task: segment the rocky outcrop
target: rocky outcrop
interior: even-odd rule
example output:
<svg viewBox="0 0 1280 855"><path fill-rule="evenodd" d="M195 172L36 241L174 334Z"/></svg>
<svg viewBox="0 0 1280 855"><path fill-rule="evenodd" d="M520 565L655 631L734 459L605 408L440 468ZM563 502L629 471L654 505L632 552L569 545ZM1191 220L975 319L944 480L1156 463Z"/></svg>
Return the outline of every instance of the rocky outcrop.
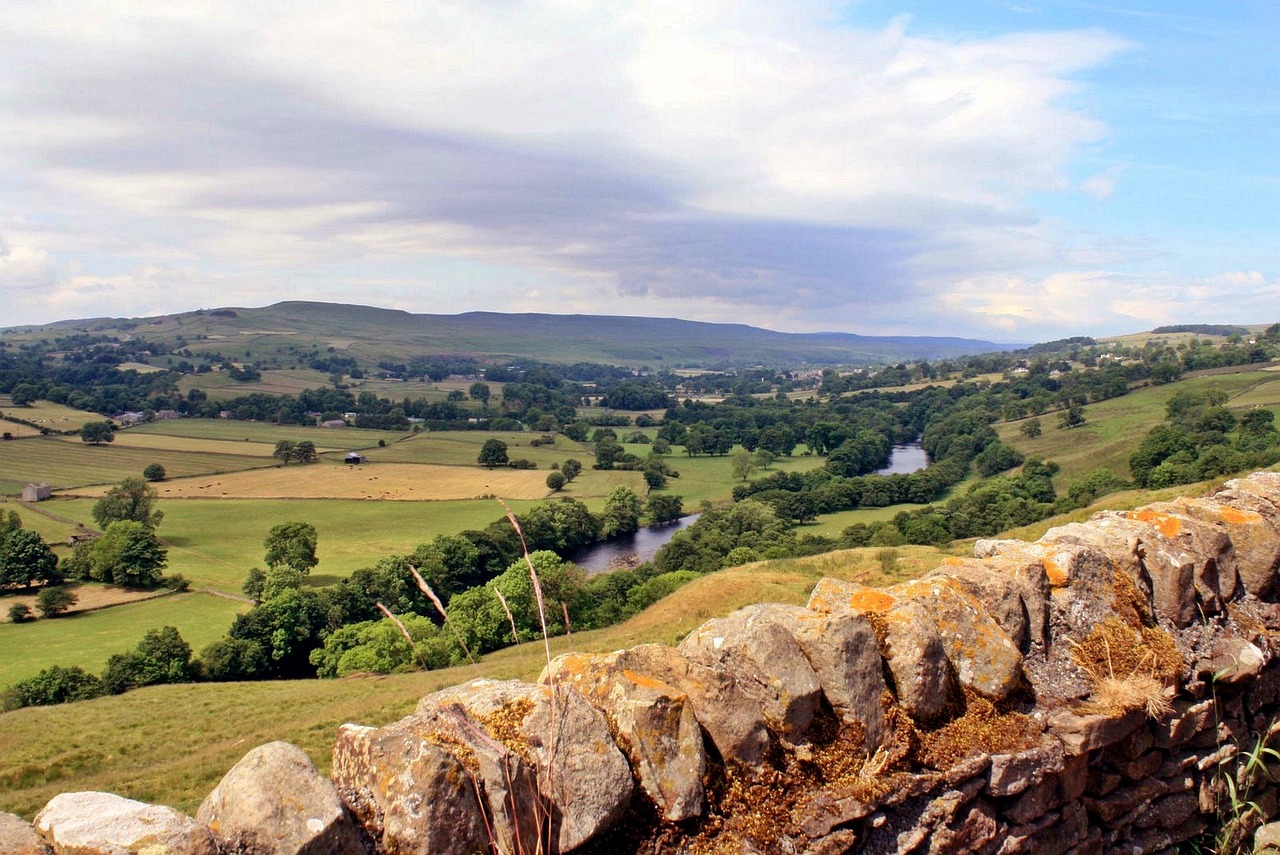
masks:
<svg viewBox="0 0 1280 855"><path fill-rule="evenodd" d="M1246 760L1280 738L1280 474L1259 473L1224 485L1207 498L1176 500L1052 529L1036 542L979 540L973 558L953 558L919 579L880 590L832 578L817 583L806 607L760 604L708 621L674 647L646 645L602 655L569 654L550 663L537 684L479 680L427 696L413 714L383 727L342 726L333 755L333 790L292 747L275 744L250 752L207 799L196 821L169 810L97 793L59 795L38 816L35 828L0 816L0 850L43 852L215 852L215 830L225 852L412 853L496 851L886 853L1170 853L1245 799L1258 808L1230 832L1243 840L1280 810L1272 779ZM1275 848L1275 826L1266 826L1257 845Z"/></svg>
<svg viewBox="0 0 1280 855"><path fill-rule="evenodd" d="M33 826L17 816L6 813L0 813L0 852L9 855L50 855L51 851L47 845L40 837Z"/></svg>

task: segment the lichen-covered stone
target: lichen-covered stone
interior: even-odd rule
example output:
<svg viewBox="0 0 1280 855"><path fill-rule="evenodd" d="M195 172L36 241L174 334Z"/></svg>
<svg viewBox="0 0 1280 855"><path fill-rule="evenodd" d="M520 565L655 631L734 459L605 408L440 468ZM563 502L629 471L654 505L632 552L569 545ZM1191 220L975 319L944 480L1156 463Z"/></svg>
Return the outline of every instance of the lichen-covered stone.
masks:
<svg viewBox="0 0 1280 855"><path fill-rule="evenodd" d="M821 699L821 685L811 664L793 635L770 607L758 605L741 609L725 617L711 620L691 632L678 646L678 651L690 660L734 675L750 698L760 706L770 726L783 737L794 742L804 739L813 721Z"/></svg>
<svg viewBox="0 0 1280 855"><path fill-rule="evenodd" d="M343 807L334 784L320 773L304 751L285 742L272 742L252 750L231 769L203 802L196 816L236 852L245 855L349 855L363 851L355 827Z"/></svg>
<svg viewBox="0 0 1280 855"><path fill-rule="evenodd" d="M450 750L427 739L425 726L413 716L379 729L348 724L340 727L333 755L333 778L346 806L385 851L417 855L446 851L485 851L491 841L478 797L479 781ZM495 831L494 840L514 852L511 834L501 836L501 828ZM492 827L504 818L501 814L489 817ZM491 793L502 804L502 793ZM533 811L533 800L527 800L529 810Z"/></svg>
<svg viewBox="0 0 1280 855"><path fill-rule="evenodd" d="M51 850L38 835L34 827L21 818L12 814L0 812L0 853L7 855L51 855Z"/></svg>
<svg viewBox="0 0 1280 855"><path fill-rule="evenodd" d="M1264 599L1273 597L1277 590L1277 571L1280 567L1280 530L1257 510L1237 507L1217 499L1194 499L1182 498L1170 503L1172 508L1198 521L1221 527L1230 539L1234 552L1236 573L1247 591L1257 597ZM1280 525L1280 514L1274 520ZM1267 504L1268 511L1273 507Z"/></svg>
<svg viewBox="0 0 1280 855"><path fill-rule="evenodd" d="M746 680L732 673L691 661L674 648L657 644L645 644L619 651L620 664L629 670L652 677L677 688L686 695L698 722L722 759L754 768L763 762L771 741L763 710L748 690Z"/></svg>
<svg viewBox="0 0 1280 855"><path fill-rule="evenodd" d="M704 805L703 777L706 769L706 755L699 725L686 694L658 677L627 666L635 663L626 650L607 655L569 654L557 658L543 673L538 682L571 686L605 714L642 787L668 821L679 821L700 815Z"/></svg>
<svg viewBox="0 0 1280 855"><path fill-rule="evenodd" d="M433 719L452 710L462 710L470 719L482 725L492 739L505 742L518 753L527 749L526 759L536 770L537 787L548 810L552 841L557 851L573 850L621 818L631 800L634 784L630 766L614 741L605 717L574 688L566 686L551 687L512 681L477 680L423 697L418 707L419 715Z"/></svg>
<svg viewBox="0 0 1280 855"><path fill-rule="evenodd" d="M1002 699L1008 696L1022 680L1022 655L1010 637L992 618L979 601L969 594L957 580L944 576L935 576L925 579L913 580L893 586L886 591L898 599L917 603L924 608L935 625L948 658L954 668L959 682L989 698Z"/></svg>
<svg viewBox="0 0 1280 855"><path fill-rule="evenodd" d="M948 657L936 624L926 607L916 602L896 603L881 616L884 629L884 657L893 678L900 705L916 720L926 721L937 718L957 696L958 684L955 671Z"/></svg>
<svg viewBox="0 0 1280 855"><path fill-rule="evenodd" d="M218 847L210 830L190 817L168 807L148 804L102 792L75 792L57 795L36 815L35 826L58 855L218 855Z"/></svg>

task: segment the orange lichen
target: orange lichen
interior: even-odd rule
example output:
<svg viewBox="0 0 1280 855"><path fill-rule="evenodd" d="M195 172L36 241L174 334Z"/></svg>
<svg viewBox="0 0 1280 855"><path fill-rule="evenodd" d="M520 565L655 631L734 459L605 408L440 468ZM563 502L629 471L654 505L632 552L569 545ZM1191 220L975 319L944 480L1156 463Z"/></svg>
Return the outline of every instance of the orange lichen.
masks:
<svg viewBox="0 0 1280 855"><path fill-rule="evenodd" d="M849 596L849 607L861 611L873 611L878 612L887 610L895 604L896 599L891 595L873 588L864 588Z"/></svg>
<svg viewBox="0 0 1280 855"><path fill-rule="evenodd" d="M1056 587L1064 587L1069 583L1070 577L1069 573L1054 559L1049 556L1045 556L1041 558L1041 563L1045 571L1048 580L1051 586Z"/></svg>
<svg viewBox="0 0 1280 855"><path fill-rule="evenodd" d="M1171 538L1177 537L1182 531L1182 521L1174 516L1147 508L1125 513L1126 518L1138 521L1151 523L1165 536Z"/></svg>
<svg viewBox="0 0 1280 855"><path fill-rule="evenodd" d="M642 674L628 669L623 669L623 676L628 680L638 686L655 690L663 693L674 694L674 692L669 685L651 676Z"/></svg>
<svg viewBox="0 0 1280 855"><path fill-rule="evenodd" d="M1256 512L1237 508L1229 506L1220 506L1219 511L1221 519L1228 524L1242 525L1243 524L1255 524L1262 521L1262 516Z"/></svg>

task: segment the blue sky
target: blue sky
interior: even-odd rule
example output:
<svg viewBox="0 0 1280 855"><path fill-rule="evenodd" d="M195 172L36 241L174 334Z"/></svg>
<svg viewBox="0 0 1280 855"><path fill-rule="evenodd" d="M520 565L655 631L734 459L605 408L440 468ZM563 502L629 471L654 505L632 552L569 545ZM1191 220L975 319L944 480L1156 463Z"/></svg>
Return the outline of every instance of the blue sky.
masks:
<svg viewBox="0 0 1280 855"><path fill-rule="evenodd" d="M1257 2L854 2L477 2L272 4L217 0L103 4L49 0L0 5L0 273L0 325L314 299L441 313L481 310L674 316L799 331L948 334L1021 341L1134 331L1172 322L1256 323L1280 321L1280 60L1280 4Z"/></svg>

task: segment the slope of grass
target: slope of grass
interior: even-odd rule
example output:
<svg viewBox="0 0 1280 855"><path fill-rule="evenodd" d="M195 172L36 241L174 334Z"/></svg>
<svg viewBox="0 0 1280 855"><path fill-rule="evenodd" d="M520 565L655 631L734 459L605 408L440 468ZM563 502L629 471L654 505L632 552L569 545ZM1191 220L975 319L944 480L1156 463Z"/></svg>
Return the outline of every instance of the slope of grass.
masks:
<svg viewBox="0 0 1280 855"><path fill-rule="evenodd" d="M93 673L100 673L110 655L132 650L147 630L168 625L175 626L195 651L223 636L236 615L248 609L248 604L206 594L193 592L173 595L98 610L20 624L0 623L0 687L24 679L51 665L78 665Z"/></svg>
<svg viewBox="0 0 1280 855"><path fill-rule="evenodd" d="M1271 371L1251 370L1230 374L1190 377L1176 383L1139 388L1124 396L1086 405L1087 425L1067 430L1059 426L1057 412L1040 416L1044 434L1031 440L1020 434L1019 428L1027 420L1018 420L995 425L1001 438L1022 453L1056 461L1061 468L1054 485L1062 492L1074 479L1104 466L1121 478L1130 478L1128 460L1149 431L1164 420L1166 402L1180 391L1199 391L1210 388L1222 389L1229 395L1228 406L1232 408L1260 405L1280 406L1280 376Z"/></svg>
<svg viewBox="0 0 1280 855"><path fill-rule="evenodd" d="M302 746L322 770L328 772L336 728L346 720L378 726L410 713L422 694L478 677L535 679L545 663L540 642L503 650L485 657L476 669L469 666L432 672L326 681L157 686L114 697L54 707L24 709L0 715L0 809L31 817L56 793L74 790L103 790L192 812L227 770L251 748L278 738ZM887 572L876 550L856 550L806 559L766 562L730 569L699 579L618 627L552 639L553 654L574 651L602 652L645 642L674 642L706 619L761 600L804 604L811 586L825 574L880 584L923 572L941 561L939 552L921 546L896 549L897 563Z"/></svg>
<svg viewBox="0 0 1280 855"><path fill-rule="evenodd" d="M101 421L105 418L100 414L76 409L49 401L36 401L22 407L13 406L10 396L0 396L0 410L6 418L17 418L56 431L77 430L89 421Z"/></svg>
<svg viewBox="0 0 1280 855"><path fill-rule="evenodd" d="M278 425L261 422L224 419L173 419L132 427L131 432L163 434L177 436L225 440L236 442L267 442L273 447L279 440L312 441L320 452L375 447L380 439L390 443L409 434L399 432L348 428L331 429L306 426Z"/></svg>

